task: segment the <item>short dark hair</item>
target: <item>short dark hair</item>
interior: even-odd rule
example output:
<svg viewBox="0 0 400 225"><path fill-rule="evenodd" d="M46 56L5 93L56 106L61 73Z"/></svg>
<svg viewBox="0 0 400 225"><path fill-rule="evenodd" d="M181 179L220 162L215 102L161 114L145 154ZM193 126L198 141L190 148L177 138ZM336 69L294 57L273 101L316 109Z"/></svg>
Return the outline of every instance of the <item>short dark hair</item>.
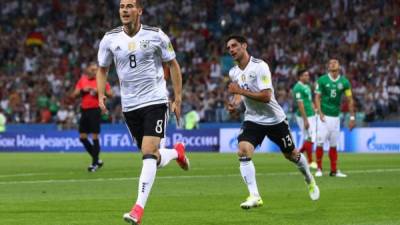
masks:
<svg viewBox="0 0 400 225"><path fill-rule="evenodd" d="M143 8L143 4L144 4L142 0L136 0L136 6L140 8Z"/></svg>
<svg viewBox="0 0 400 225"><path fill-rule="evenodd" d="M143 1L141 0L136 0L136 6L140 8L143 8Z"/></svg>
<svg viewBox="0 0 400 225"><path fill-rule="evenodd" d="M299 71L298 69L297 76L298 77L299 77L304 73L308 71L307 69L300 69Z"/></svg>
<svg viewBox="0 0 400 225"><path fill-rule="evenodd" d="M244 36L238 35L231 35L226 39L225 43L229 43L228 42L233 39L237 41L242 44L244 44L244 43L248 44L247 40Z"/></svg>

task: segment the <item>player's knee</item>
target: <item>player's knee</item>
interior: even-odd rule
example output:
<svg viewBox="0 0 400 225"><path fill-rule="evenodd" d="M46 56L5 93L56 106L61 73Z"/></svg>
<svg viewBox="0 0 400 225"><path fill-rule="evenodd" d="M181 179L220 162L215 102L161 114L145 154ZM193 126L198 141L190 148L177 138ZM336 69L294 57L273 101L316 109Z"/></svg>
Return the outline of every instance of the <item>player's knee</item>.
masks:
<svg viewBox="0 0 400 225"><path fill-rule="evenodd" d="M244 157L250 157L251 159L251 151L249 149L243 148L239 148L237 154L239 157L239 158Z"/></svg>
<svg viewBox="0 0 400 225"><path fill-rule="evenodd" d="M100 136L96 133L93 133L92 135L92 139L98 139L99 137Z"/></svg>
<svg viewBox="0 0 400 225"><path fill-rule="evenodd" d="M80 133L80 136L79 134L80 139L87 139L88 137L89 136L85 133Z"/></svg>
<svg viewBox="0 0 400 225"><path fill-rule="evenodd" d="M284 153L284 157L288 160L293 162L297 162L299 159L301 153L295 150L291 151L293 152L288 153Z"/></svg>

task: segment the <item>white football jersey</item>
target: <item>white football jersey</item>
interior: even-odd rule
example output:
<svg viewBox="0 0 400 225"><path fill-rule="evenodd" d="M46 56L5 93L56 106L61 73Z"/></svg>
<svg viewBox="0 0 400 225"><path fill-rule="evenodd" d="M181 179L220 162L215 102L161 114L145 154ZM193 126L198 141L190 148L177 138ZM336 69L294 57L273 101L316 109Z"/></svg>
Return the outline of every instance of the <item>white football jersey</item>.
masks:
<svg viewBox="0 0 400 225"><path fill-rule="evenodd" d="M248 90L252 92L259 92L266 89L272 89L272 97L270 103L265 103L243 96L242 97L246 108L244 120L253 122L258 124L265 125L274 125L279 123L283 121L286 117L285 113L281 107L277 102L275 98L273 85L272 87L271 73L268 65L262 60L251 57L249 62L245 69L241 70L237 65L229 70L229 74L230 78L233 82L237 82L241 88Z"/></svg>
<svg viewBox="0 0 400 225"><path fill-rule="evenodd" d="M175 52L168 36L163 31L158 28L141 25L140 30L132 37L128 36L123 30L122 26L116 28L106 33L100 43L98 54L98 64L102 67L109 67L113 59L120 83L122 111L126 112L151 105L157 104L168 103L168 94L164 77L162 62L170 61L175 58Z"/></svg>

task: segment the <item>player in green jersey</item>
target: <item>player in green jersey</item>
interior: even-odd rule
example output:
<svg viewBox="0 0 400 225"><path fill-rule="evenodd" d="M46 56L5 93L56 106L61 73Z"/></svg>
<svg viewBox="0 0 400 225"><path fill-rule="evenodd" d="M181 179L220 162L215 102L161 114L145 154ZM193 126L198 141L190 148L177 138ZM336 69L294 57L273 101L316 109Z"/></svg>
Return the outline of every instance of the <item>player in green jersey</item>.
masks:
<svg viewBox="0 0 400 225"><path fill-rule="evenodd" d="M309 72L303 69L298 71L298 81L292 89L292 93L297 104L296 116L296 120L304 138L303 145L299 152L305 152L307 156L310 168L316 169L317 167L316 163L312 161L312 155L313 143L315 142L316 128L316 120L312 98L312 92L311 88L309 84L310 78Z"/></svg>
<svg viewBox="0 0 400 225"><path fill-rule="evenodd" d="M340 120L339 116L341 103L343 94L345 95L348 101L350 114L349 129L352 129L355 125L355 119L351 87L349 80L344 76L340 74L340 65L338 59L333 58L329 60L328 67L328 73L320 77L317 82L315 102L319 115L319 119L317 123L317 145L316 153L318 169L315 175L318 176L322 176L322 167L323 145L327 140L330 146L329 150L330 166L331 167L330 176L339 177L347 177L347 175L340 172L337 168L337 140L340 133Z"/></svg>

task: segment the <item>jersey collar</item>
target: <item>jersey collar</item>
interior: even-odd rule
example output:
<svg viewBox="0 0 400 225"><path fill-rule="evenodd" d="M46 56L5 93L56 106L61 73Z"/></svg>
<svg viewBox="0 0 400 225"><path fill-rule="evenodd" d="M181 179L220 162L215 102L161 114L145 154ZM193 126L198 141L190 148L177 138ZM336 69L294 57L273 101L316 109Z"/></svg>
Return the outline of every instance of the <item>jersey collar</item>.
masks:
<svg viewBox="0 0 400 225"><path fill-rule="evenodd" d="M248 68L251 62L253 57L251 55L249 58L249 61L246 66L243 70L239 67L239 65L236 66L240 69L239 70L243 72L244 71Z"/></svg>
<svg viewBox="0 0 400 225"><path fill-rule="evenodd" d="M143 26L140 22L140 28L136 34L132 36L130 36L126 33L124 29L123 30L124 35L129 38L133 38L136 37L142 30Z"/></svg>
<svg viewBox="0 0 400 225"><path fill-rule="evenodd" d="M306 84L299 80L298 83L303 86L306 86Z"/></svg>
<svg viewBox="0 0 400 225"><path fill-rule="evenodd" d="M340 73L336 79L335 79L332 77L330 73L328 73L328 77L329 77L331 81L335 82L339 80L341 76L341 75Z"/></svg>

